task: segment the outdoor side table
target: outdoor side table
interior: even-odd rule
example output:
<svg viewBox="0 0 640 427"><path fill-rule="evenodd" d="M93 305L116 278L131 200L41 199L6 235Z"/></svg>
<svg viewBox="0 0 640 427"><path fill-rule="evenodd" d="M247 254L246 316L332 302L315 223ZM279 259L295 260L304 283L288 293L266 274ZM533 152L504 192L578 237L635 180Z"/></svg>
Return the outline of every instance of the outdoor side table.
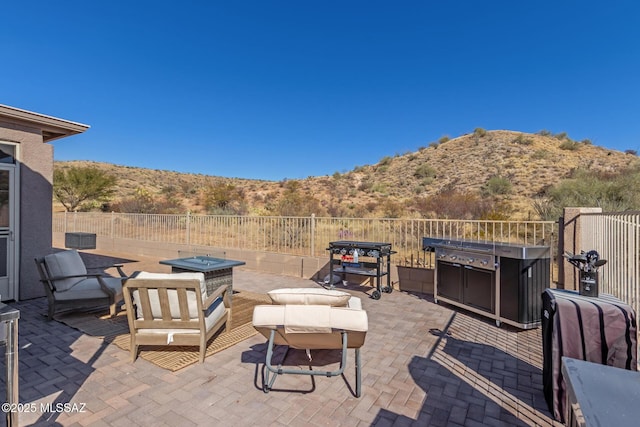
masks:
<svg viewBox="0 0 640 427"><path fill-rule="evenodd" d="M211 295L219 286L227 286L232 293L232 287L233 267L245 265L245 261L240 261L224 259L206 256L195 256L168 260L161 260L160 264L168 265L172 267L172 273L187 272L200 272L204 273L207 290L207 295Z"/></svg>
<svg viewBox="0 0 640 427"><path fill-rule="evenodd" d="M562 357L562 372L567 386L566 405L566 426L607 426L626 427L637 426L640 421L640 372L627 370L600 364L570 358Z"/></svg>

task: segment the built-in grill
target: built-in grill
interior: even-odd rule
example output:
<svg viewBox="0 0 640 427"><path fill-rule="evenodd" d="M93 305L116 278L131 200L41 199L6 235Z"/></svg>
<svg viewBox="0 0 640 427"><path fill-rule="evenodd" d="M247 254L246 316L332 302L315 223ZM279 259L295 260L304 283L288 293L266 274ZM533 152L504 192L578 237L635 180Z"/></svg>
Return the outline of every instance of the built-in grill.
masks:
<svg viewBox="0 0 640 427"><path fill-rule="evenodd" d="M535 327L540 324L541 302L541 294L550 284L550 250L549 246L521 245L498 242L488 242L425 237L423 241L423 250L435 253L434 296L436 302L442 301L494 319L498 326L503 322L525 329Z"/></svg>

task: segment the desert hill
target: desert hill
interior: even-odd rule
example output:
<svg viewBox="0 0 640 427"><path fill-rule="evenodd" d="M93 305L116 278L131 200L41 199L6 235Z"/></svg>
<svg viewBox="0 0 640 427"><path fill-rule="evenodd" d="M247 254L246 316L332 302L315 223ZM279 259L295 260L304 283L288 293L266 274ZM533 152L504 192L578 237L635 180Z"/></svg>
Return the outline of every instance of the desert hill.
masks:
<svg viewBox="0 0 640 427"><path fill-rule="evenodd" d="M419 216L414 207L416 200L429 198L448 190L489 198L514 218L527 218L532 216L532 201L549 187L568 177L575 169L585 169L600 173L611 173L639 165L640 159L632 152L626 153L597 146L587 140L579 142L571 140L566 134L553 135L545 131L533 134L502 130L488 131L477 129L473 133L450 139L444 137L416 151L382 158L377 164L358 166L349 172L303 179L278 182L188 174L162 170L154 170L96 162L78 161L55 162L55 169L63 169L75 166L91 166L111 173L118 177L117 191L112 203L136 196L141 191L154 197L171 197L178 200L183 209L196 213L207 213L203 193L212 186L227 184L240 191L245 201L244 214L277 215L277 204L291 188L304 199L318 201L313 210L318 216L388 216L389 204L396 206L396 216ZM491 182L511 184L505 191L491 191ZM54 203L54 208L59 211L61 207Z"/></svg>

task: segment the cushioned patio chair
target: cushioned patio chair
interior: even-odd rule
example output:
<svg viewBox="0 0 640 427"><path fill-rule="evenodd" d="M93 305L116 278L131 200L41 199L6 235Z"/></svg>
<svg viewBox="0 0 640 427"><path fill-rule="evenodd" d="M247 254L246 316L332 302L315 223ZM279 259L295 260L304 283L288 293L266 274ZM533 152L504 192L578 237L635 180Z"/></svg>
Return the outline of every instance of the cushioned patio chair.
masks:
<svg viewBox="0 0 640 427"><path fill-rule="evenodd" d="M131 340L130 344L131 362L136 361L139 345L164 346L170 345L189 346L199 346L199 362L204 363L207 343L224 325L225 331L231 329L231 305L228 286L221 286L208 297L203 273L176 273L170 274L138 272L126 280L123 289Z"/></svg>
<svg viewBox="0 0 640 427"><path fill-rule="evenodd" d="M355 397L361 397L361 365L360 349L364 343L368 327L368 319L366 311L362 310L360 299L342 291L311 288L300 288L296 289L281 289L269 292L273 304L256 306L253 315L253 326L268 340L263 381L263 391L269 393L278 374L292 374L334 376L342 375L346 365L347 349L355 349L356 386ZM290 348L307 350L307 354L310 358L310 350L319 349L334 349L342 351L339 369L332 371L326 371L311 369L287 369L280 365L273 367L272 360L275 345L285 345ZM286 352L282 360L286 360ZM270 373L274 374L270 379Z"/></svg>
<svg viewBox="0 0 640 427"><path fill-rule="evenodd" d="M35 258L35 262L48 299L48 320L51 320L56 312L63 309L84 309L108 305L112 316L116 315L118 304L123 300L122 289L122 281L126 277L120 265L112 266L118 269L119 277L112 277L103 272L97 273L89 273L79 253L75 250L67 250Z"/></svg>

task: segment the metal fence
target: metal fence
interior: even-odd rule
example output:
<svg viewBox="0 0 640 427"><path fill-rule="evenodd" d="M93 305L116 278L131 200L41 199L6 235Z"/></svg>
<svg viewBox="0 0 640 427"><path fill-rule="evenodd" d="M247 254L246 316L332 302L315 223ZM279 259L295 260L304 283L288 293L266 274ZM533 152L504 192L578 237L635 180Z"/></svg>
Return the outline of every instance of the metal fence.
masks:
<svg viewBox="0 0 640 427"><path fill-rule="evenodd" d="M580 230L582 246L581 251L596 250L602 259L606 259L608 263L599 269L600 281L600 291L612 294L634 307L636 313L640 313L640 212L625 212L621 213L581 213L580 218Z"/></svg>
<svg viewBox="0 0 640 427"><path fill-rule="evenodd" d="M306 256L324 256L329 242L340 240L354 240L391 243L394 250L398 252L393 263L404 265L413 264L429 266L435 262L422 249L422 237L446 237L486 242L503 242L523 244L550 245L553 259L557 256L558 240L558 223L553 221L497 221L429 219L384 219L309 217L267 217L185 214L181 215L102 213L63 213L53 214L53 232L88 232L112 238L130 239L222 248L252 250Z"/></svg>

